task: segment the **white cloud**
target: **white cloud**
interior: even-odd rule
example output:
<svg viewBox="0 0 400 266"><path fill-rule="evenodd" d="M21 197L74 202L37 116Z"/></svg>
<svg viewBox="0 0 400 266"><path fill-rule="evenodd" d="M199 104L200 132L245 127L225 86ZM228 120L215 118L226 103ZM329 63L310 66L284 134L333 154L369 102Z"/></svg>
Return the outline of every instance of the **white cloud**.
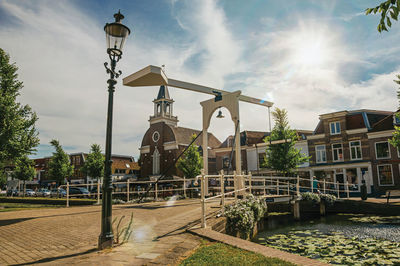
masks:
<svg viewBox="0 0 400 266"><path fill-rule="evenodd" d="M375 66L382 50L374 52L358 51L348 46L341 35L341 29L331 25L300 23L298 28L281 29L271 32L254 32L247 35L248 39L238 40L224 11L217 1L175 1L171 2L172 14L185 33L185 37L175 38L172 34L167 41L160 41L150 28L147 35L130 36L126 44L123 57L117 67L123 71L123 77L148 65L165 65L169 77L213 87L231 90L239 88L247 95L274 101L276 106L288 109L292 128L314 129L318 121L318 114L345 109L365 108L391 110L396 108L394 76L396 72L373 76L370 80L353 83L343 77L343 72L350 72L349 65L355 68ZM8 52L19 67L20 78L24 83L21 101L32 106L39 116L38 127L40 131L41 143L46 144L53 138L58 138L63 145L76 147L73 151L87 151L92 143L100 143L104 148L107 100L106 74L102 63L109 60L106 55L103 26L68 1L0 1L0 8L15 17L16 22L6 27L0 27L0 46ZM137 156L142 137L149 125L147 120L153 111L152 101L158 92L156 87L139 88L123 87L121 77L117 85L114 102L113 153L130 154ZM211 97L170 87L170 93L175 101L174 112L180 120L179 126L201 129L201 108L199 102ZM318 67L310 65L306 67L294 59L296 44L308 36L323 37L323 45L327 52L323 62L318 62ZM268 113L264 107L241 103L241 118L242 130L268 130ZM222 140L234 131L228 112L224 111L226 118L222 120L213 119L209 129ZM261 23L269 25L275 21L270 19L260 19Z"/></svg>

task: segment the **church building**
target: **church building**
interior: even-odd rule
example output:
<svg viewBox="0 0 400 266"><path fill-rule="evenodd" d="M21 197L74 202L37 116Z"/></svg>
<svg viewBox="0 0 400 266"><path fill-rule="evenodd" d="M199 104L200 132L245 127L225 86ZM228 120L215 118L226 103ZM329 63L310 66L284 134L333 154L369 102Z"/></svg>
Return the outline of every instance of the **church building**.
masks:
<svg viewBox="0 0 400 266"><path fill-rule="evenodd" d="M144 135L140 149L140 157L139 161L141 169L141 179L148 179L153 180L158 177L170 168L165 174L166 178L172 178L175 176L183 176L175 166L177 158L185 148L189 145L193 134L199 135L200 131L195 129L180 127L178 125L178 117L173 115L173 106L174 100L169 96L168 86L160 86L157 98L153 101L154 105L154 115L149 118L150 126ZM208 132L209 166L210 170L215 169L215 153L212 152L212 149L219 147L222 143L212 134ZM196 140L195 144L199 147L200 152L203 150L201 137Z"/></svg>

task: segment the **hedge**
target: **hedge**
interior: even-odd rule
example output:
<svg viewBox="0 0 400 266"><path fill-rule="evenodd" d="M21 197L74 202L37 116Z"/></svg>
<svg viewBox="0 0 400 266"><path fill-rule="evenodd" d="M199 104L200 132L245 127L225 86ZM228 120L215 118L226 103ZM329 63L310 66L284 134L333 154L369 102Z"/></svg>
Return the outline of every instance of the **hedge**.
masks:
<svg viewBox="0 0 400 266"><path fill-rule="evenodd" d="M0 197L0 202L3 203L21 203L38 204L59 205L66 205L66 199L64 198L60 199L54 198L40 198L24 197L26 198L18 197ZM69 205L72 206L91 205L95 204L98 200L86 199L69 199Z"/></svg>

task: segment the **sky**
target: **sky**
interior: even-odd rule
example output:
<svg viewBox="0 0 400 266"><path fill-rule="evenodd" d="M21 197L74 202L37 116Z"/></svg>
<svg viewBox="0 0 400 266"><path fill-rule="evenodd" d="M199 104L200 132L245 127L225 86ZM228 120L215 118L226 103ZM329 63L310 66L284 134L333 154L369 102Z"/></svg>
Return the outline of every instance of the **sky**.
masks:
<svg viewBox="0 0 400 266"><path fill-rule="evenodd" d="M132 30L126 42L122 57L117 66L123 73L117 83L114 99L113 142L112 153L130 155L137 159L143 135L149 127L148 117L153 114L153 102L159 87L127 87L122 85L123 78L149 65L164 65L167 77L230 91L240 90L245 95L274 102L274 107L285 108L288 113L291 128L314 130L321 114L345 110L369 109L394 111L399 107L396 95L397 86L393 81L400 72L400 22L394 22L389 32L379 33L376 29L380 15L364 15L365 8L376 6L381 1L365 0L312 0L248 0L150 0L146 1L44 0L0 0L0 47L6 51L19 68L18 77L24 84L19 101L24 104L29 104L39 117L37 127L41 143L32 158L50 156L54 150L48 143L57 138L67 152L89 152L91 144L96 143L104 147L105 139L107 104L107 75L103 65L107 60L104 24L113 21L113 14L120 9L125 18L122 22ZM200 102L211 98L210 96L169 87L170 96L174 99L174 115L178 116L178 126L201 129L202 122ZM268 113L265 107L240 102L240 130L268 131ZM234 127L227 110L223 110L225 119L213 118L209 130L222 141L234 132Z"/></svg>

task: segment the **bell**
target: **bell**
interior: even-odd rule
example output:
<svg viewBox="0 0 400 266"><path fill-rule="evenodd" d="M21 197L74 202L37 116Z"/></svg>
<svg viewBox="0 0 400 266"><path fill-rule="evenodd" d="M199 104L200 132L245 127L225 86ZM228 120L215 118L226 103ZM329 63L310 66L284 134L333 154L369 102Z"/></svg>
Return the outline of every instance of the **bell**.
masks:
<svg viewBox="0 0 400 266"><path fill-rule="evenodd" d="M216 118L224 118L224 115L223 115L221 110L219 110L218 115L217 114Z"/></svg>

